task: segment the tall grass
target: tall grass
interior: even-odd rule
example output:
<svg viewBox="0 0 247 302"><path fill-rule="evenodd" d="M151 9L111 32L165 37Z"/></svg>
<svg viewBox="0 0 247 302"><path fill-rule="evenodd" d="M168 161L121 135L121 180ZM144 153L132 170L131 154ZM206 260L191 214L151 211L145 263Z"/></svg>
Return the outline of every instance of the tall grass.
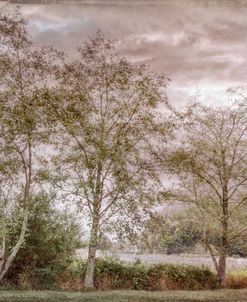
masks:
<svg viewBox="0 0 247 302"><path fill-rule="evenodd" d="M226 282L226 287L229 288L234 289L238 289L247 288L247 271L242 271L240 272L232 272L228 274L227 273Z"/></svg>

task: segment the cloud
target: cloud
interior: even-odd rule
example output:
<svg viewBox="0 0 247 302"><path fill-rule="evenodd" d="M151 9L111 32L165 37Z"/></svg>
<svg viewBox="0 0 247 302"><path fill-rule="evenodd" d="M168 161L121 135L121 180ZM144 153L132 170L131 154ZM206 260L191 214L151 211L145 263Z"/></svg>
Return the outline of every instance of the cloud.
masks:
<svg viewBox="0 0 247 302"><path fill-rule="evenodd" d="M247 21L246 17L247 5L235 6L233 1L195 1L191 0L169 1L83 1L81 5L22 5L21 12L30 20L29 27L30 32L36 44L52 44L68 52L72 57L75 53L75 47L80 44L90 35L94 35L97 29L101 29L107 37L119 40L118 46L120 51L135 63L147 63L153 69L166 73L173 81L172 96L176 95L174 103L178 102L178 94L181 93L181 99L189 98L191 94L197 87L201 87L206 99L211 86L214 93L218 86L220 92L226 84L230 86L239 83L246 83L247 79L246 73L247 61L246 51L247 41Z"/></svg>

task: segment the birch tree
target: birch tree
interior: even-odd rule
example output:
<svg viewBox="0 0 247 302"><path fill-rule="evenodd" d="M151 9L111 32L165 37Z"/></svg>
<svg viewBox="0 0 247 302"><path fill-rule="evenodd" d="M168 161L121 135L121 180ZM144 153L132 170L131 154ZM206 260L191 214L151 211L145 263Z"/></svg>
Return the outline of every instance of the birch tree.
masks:
<svg viewBox="0 0 247 302"><path fill-rule="evenodd" d="M160 129L164 129L167 122L158 111L167 105L165 90L168 81L165 75L152 73L143 66L135 66L117 53L114 42L106 40L99 31L95 38L90 38L82 47L78 48L80 58L76 61L66 64L61 74L58 89L46 93L48 115L55 124L54 128L57 136L57 154L55 160L59 175L66 175L66 182L62 183L63 190L70 192L79 200L79 205L88 215L91 229L86 272L84 286L88 288L94 288L93 279L97 246L99 238L99 233L103 234L103 225L119 225L124 221L126 228L131 227L126 224L130 215L138 221L142 218L140 213L146 207L147 211L150 207L150 193L153 188L153 198L155 194L155 186L151 187L151 182L155 183L158 179L148 166L148 149L155 140Z"/></svg>
<svg viewBox="0 0 247 302"><path fill-rule="evenodd" d="M204 232L204 241L210 253L216 269L220 285L224 286L225 282L226 262L230 244L235 240L246 234L247 230L246 218L247 210L247 117L245 108L240 104L236 104L232 107L216 108L209 108L202 105L196 104L189 108L185 115L180 115L183 119L182 137L181 142L172 147L170 157L161 157L167 165L169 171L177 175L179 181L178 185L178 189L166 195L166 198L171 198L196 205L195 223L199 223L202 227ZM215 233L220 240L215 241L213 237Z"/></svg>
<svg viewBox="0 0 247 302"><path fill-rule="evenodd" d="M0 270L0 280L1 282L15 258L24 241L27 227L28 219L30 196L34 182L33 181L37 163L37 148L39 143L45 138L44 129L41 125L41 115L37 100L37 95L40 88L45 85L46 80L48 80L49 64L53 60L51 59L50 50L35 50L25 29L26 21L17 14L14 16L1 15L0 18L0 189L1 247ZM6 223L6 218L10 218L18 199L22 201L18 204L21 206L22 221L19 235L14 246L6 246L8 230Z"/></svg>

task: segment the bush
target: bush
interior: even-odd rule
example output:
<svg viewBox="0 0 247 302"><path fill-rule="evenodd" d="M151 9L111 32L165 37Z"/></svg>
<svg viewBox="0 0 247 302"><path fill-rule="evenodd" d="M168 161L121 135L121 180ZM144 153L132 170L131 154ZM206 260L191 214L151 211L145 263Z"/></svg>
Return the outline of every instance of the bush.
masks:
<svg viewBox="0 0 247 302"><path fill-rule="evenodd" d="M200 268L192 266L182 266L166 264L158 265L145 265L137 261L134 263L124 263L107 258L105 259L97 259L95 273L95 287L100 290L113 289L146 290L159 290L182 289L194 290L205 289L212 289L216 287L217 281L216 276L208 268ZM77 262L70 266L57 280L56 285L56 289L63 290L76 290L84 288L82 283L85 272L85 262Z"/></svg>
<svg viewBox="0 0 247 302"><path fill-rule="evenodd" d="M150 284L149 286L151 290L158 290L181 289L195 290L206 289L212 289L216 287L217 281L216 276L209 269L205 268L201 268L193 266L187 266L166 264L156 265L150 268L149 273L149 280Z"/></svg>
<svg viewBox="0 0 247 302"><path fill-rule="evenodd" d="M136 289L134 290L142 289L146 289L147 285L147 276L149 267L137 262L137 263L132 264L115 261L111 259L97 259L96 263L95 278L95 283L97 288L102 289L110 288L113 289Z"/></svg>
<svg viewBox="0 0 247 302"><path fill-rule="evenodd" d="M72 216L65 212L57 209L55 196L49 195L43 192L33 196L31 201L27 235L26 234L25 242L15 258L14 262L7 275L6 281L12 284L17 284L22 288L27 288L47 289L51 288L56 281L58 275L62 273L74 260L76 250L79 246L80 242L80 228ZM10 242L14 242L16 234L20 232L18 223L13 229L12 234L9 239Z"/></svg>

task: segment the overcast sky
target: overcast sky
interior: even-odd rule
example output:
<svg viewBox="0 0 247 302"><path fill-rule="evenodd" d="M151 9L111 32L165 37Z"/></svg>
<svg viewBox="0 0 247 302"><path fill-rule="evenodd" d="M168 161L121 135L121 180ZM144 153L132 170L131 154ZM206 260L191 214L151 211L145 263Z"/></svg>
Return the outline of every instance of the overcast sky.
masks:
<svg viewBox="0 0 247 302"><path fill-rule="evenodd" d="M237 0L235 4L230 0L201 0L177 0L151 1L127 0L123 1L117 0L85 1L81 0L80 5L72 5L69 0L67 4L47 5L33 5L29 4L21 5L21 11L29 20L29 30L35 42L41 45L50 44L62 49L73 55L75 51L75 47L80 44L90 35L94 35L97 29L101 29L107 38L118 38L120 51L135 62L148 64L152 69L166 73L172 79L168 93L171 103L179 105L187 102L198 89L201 95L201 100L210 104L222 104L226 98L224 92L227 88L247 84L247 1Z"/></svg>

